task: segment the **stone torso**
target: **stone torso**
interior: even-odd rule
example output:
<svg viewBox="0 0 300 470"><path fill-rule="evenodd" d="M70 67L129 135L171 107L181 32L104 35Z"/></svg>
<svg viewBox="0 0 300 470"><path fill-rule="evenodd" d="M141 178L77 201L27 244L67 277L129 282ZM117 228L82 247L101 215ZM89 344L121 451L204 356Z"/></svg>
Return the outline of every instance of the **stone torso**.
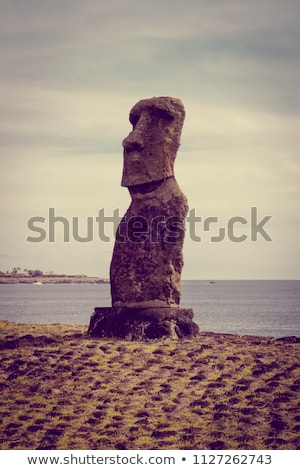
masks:
<svg viewBox="0 0 300 470"><path fill-rule="evenodd" d="M187 201L173 176L163 181L132 187L130 191L132 199L131 205L119 225L110 269L112 306L149 307L172 307L179 306L180 298L180 280L183 263L182 250L184 236L185 218L188 210Z"/></svg>

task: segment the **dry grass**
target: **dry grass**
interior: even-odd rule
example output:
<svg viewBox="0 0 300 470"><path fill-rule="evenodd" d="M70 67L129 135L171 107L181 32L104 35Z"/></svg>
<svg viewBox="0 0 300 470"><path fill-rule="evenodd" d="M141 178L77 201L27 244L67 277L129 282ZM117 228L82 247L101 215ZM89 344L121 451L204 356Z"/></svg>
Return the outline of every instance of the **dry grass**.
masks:
<svg viewBox="0 0 300 470"><path fill-rule="evenodd" d="M0 449L300 449L300 413L299 404L300 366L300 344L277 341L271 338L203 333L194 339L181 341L167 340L147 343L88 338L85 327L66 325L21 325L0 321L0 391Z"/></svg>

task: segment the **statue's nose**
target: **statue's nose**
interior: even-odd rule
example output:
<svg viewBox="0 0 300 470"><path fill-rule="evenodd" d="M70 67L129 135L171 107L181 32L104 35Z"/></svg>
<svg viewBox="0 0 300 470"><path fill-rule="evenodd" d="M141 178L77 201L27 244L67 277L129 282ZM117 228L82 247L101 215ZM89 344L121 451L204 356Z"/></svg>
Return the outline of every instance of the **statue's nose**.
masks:
<svg viewBox="0 0 300 470"><path fill-rule="evenodd" d="M143 150L144 146L145 124L145 120L141 117L134 127L133 129L128 136L124 139L122 143L124 150L129 151L127 152L135 150L139 151Z"/></svg>
<svg viewBox="0 0 300 470"><path fill-rule="evenodd" d="M123 141L122 143L124 150L129 151L127 152L135 150L139 151L143 150L144 146L144 142L143 140L142 133L136 130L133 130Z"/></svg>

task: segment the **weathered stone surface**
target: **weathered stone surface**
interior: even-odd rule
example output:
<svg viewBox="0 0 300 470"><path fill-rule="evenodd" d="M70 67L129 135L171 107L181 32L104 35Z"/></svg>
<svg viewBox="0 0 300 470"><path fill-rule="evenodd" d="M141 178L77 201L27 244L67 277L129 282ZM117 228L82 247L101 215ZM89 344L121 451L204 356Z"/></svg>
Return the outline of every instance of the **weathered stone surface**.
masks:
<svg viewBox="0 0 300 470"><path fill-rule="evenodd" d="M123 140L124 154L124 164L122 180L122 186L128 187L161 180L174 175L174 162L180 143L180 138L185 115L184 107L179 99L168 97L159 97L139 101L132 109L130 113L129 119L133 127L132 132Z"/></svg>
<svg viewBox="0 0 300 470"><path fill-rule="evenodd" d="M128 137L123 140L124 153L123 186L128 186L132 202L118 228L110 270L112 306L148 306L163 307L178 306L180 301L180 280L183 263L182 250L184 235L184 222L188 209L187 202L174 177L173 165L180 142L180 137L185 114L184 108L180 100L169 97L158 97L139 101L130 111L130 121L133 127Z"/></svg>
<svg viewBox="0 0 300 470"><path fill-rule="evenodd" d="M169 338L175 339L194 336L198 334L198 326L192 321L193 315L192 309L164 308L150 308L105 307L101 308L95 308L95 311L91 318L88 332L91 336L102 337L116 337L131 340L145 340Z"/></svg>
<svg viewBox="0 0 300 470"><path fill-rule="evenodd" d="M133 127L128 137L123 140L124 154L124 163L122 185L128 187L132 201L118 228L110 269L112 308L96 308L89 327L89 333L93 336L113 336L130 339L179 338L186 336L195 336L198 332L198 327L192 320L193 310L179 309L180 297L180 281L183 264L182 250L185 232L185 219L188 209L187 201L174 178L174 162L179 145L182 127L185 115L184 108L180 100L168 97L158 97L139 101L130 111L130 121Z"/></svg>
<svg viewBox="0 0 300 470"><path fill-rule="evenodd" d="M165 307L178 306L180 301L180 280L183 263L182 249L184 236L184 221L188 208L186 199L172 176L164 181L141 185L130 189L132 203L120 224L116 236L116 240L110 270L112 305L134 307L140 306Z"/></svg>

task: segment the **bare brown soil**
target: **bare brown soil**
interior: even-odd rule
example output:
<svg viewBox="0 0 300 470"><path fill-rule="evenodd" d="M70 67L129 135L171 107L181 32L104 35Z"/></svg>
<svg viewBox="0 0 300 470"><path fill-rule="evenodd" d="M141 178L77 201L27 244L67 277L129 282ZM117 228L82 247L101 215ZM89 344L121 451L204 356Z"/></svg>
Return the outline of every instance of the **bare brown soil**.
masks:
<svg viewBox="0 0 300 470"><path fill-rule="evenodd" d="M85 327L68 325L23 325L0 321L0 449L229 449L300 449L300 345L294 337L281 342L272 338L204 333L191 340L166 340L150 342L132 342L117 340L88 338Z"/></svg>

